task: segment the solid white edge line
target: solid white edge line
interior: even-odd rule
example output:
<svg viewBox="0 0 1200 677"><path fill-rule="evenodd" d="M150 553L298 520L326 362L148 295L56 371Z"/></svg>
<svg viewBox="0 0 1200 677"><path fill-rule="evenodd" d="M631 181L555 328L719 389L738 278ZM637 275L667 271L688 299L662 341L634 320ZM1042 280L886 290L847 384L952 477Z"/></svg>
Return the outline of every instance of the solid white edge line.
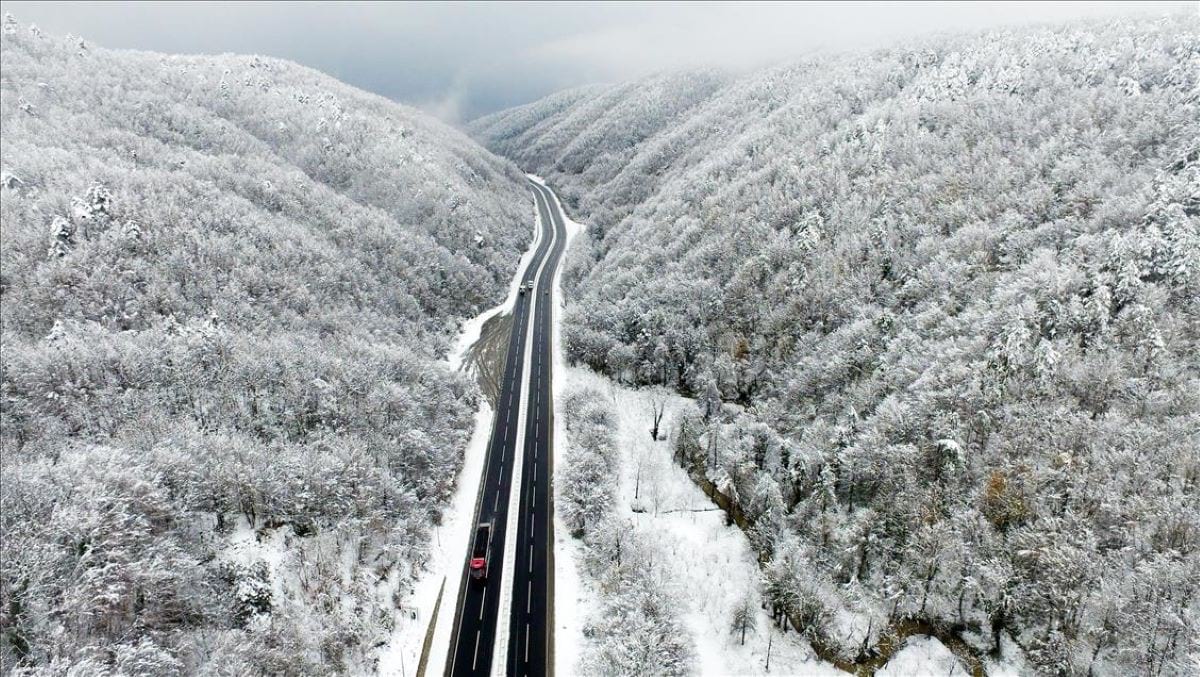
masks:
<svg viewBox="0 0 1200 677"><path fill-rule="evenodd" d="M553 275L551 297L555 300L548 306L552 315L550 339L552 360L551 369L566 365L563 353L562 320L561 314L563 306L562 286L563 268L561 262ZM577 668L574 664L579 647L571 640L567 640L562 644L556 644L552 659L547 666L547 672L559 675L570 675ZM546 190L564 222L564 242L563 257L567 256L574 239L586 231L587 226L572 220L567 215L557 195L547 187ZM574 568L577 563L567 552L563 557L556 557L550 575L568 577L575 575ZM555 619L559 630L580 630L575 619ZM563 382L555 383L551 377L549 389L552 398L561 393ZM551 448L550 462L561 459L562 449ZM552 437L562 430L563 420L557 419L552 427ZM553 618L556 596L551 595L548 604L548 612ZM556 529L562 526L550 510L550 517ZM554 486L549 487L551 500L555 499ZM546 187L539 177L532 176L532 180Z"/></svg>
<svg viewBox="0 0 1200 677"><path fill-rule="evenodd" d="M507 649L511 633L510 614L505 610L511 610L513 593L513 576L515 572L516 540L523 463L515 463L509 489L510 493L500 599L497 609L497 619L493 650L492 673L493 677L507 677ZM521 384L529 384L532 370L533 331L536 323L531 321L527 329ZM515 448L521 455L524 451L524 428L523 423L526 419L529 398L523 396L518 408L517 437ZM548 223L551 235L549 246L534 276L535 281L540 279L558 238L557 229L551 216ZM530 302L536 311L537 298L532 298ZM549 201L547 201L547 211L549 214Z"/></svg>
<svg viewBox="0 0 1200 677"><path fill-rule="evenodd" d="M434 641L429 655L428 674L442 674L448 665L452 673L456 664L457 652L462 635L462 625L454 626L460 610L458 602L466 576L465 571L462 577L445 575L447 599L456 599L455 605L442 605L430 620L434 628ZM471 478L460 477L459 482L470 478L479 489L476 493L475 504L472 508L471 518L467 523L469 531L464 537L469 552L476 524L477 510L483 503L484 480L490 460L491 441L495 434L495 426L499 416L499 401L490 426L479 475ZM534 237L527 250L523 253L514 277L525 276L543 239L543 230L535 196L533 201L534 217ZM502 305L515 315L518 299L515 288L510 282L509 293ZM443 614L449 614L449 618L442 623ZM551 234L556 234L551 218ZM500 311L500 305L493 310Z"/></svg>

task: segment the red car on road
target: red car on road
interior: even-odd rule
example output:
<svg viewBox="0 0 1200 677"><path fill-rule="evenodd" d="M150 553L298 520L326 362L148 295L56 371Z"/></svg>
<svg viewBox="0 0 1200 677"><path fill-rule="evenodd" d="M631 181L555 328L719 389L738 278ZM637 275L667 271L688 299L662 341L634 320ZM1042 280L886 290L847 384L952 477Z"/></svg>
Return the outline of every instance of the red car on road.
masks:
<svg viewBox="0 0 1200 677"><path fill-rule="evenodd" d="M469 561L469 568L471 577L476 580L486 580L490 558L492 525L490 521L478 524L472 550L472 555Z"/></svg>

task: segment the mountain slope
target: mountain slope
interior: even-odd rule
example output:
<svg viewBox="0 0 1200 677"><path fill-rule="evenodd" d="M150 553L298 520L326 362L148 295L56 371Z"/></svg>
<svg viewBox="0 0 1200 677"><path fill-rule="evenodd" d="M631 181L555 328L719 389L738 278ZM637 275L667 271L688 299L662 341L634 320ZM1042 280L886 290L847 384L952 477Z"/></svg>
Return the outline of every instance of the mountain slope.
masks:
<svg viewBox="0 0 1200 677"><path fill-rule="evenodd" d="M642 177L654 169L639 166L643 147L662 133L671 133L687 123L690 114L728 83L728 76L712 71L670 73L651 77L631 84L586 87L555 94L537 102L482 118L469 125L470 132L496 152L511 158L524 167L544 167L553 172L567 199L573 202L592 191L597 195L611 193L598 188L611 182L624 184L629 191L647 183L641 179L620 181L628 177Z"/></svg>
<svg viewBox="0 0 1200 677"><path fill-rule="evenodd" d="M633 117L662 105L655 81L585 92L569 105L536 103L474 123L476 137L561 188L594 226L563 274L569 298L563 338L570 358L633 384L663 383L698 398L700 414L674 424L678 456L737 503L766 562L767 594L830 660L866 661L882 634L915 623L989 651L1011 636L1046 673L1187 673L1195 668L1200 607L1200 509L1196 489L1200 436L1200 123L1200 34L1195 16L1000 32L810 61L726 81L667 123L648 113L650 134L634 142L589 112L596 105ZM533 143L534 130L568 130L555 144Z"/></svg>
<svg viewBox="0 0 1200 677"><path fill-rule="evenodd" d="M38 673L205 674L315 674L370 671L372 647L386 635L457 474L478 397L475 386L440 362L458 322L499 300L528 240L528 195L521 174L462 135L416 112L285 61L243 56L185 57L100 49L76 37L58 38L6 20L3 37L2 255L3 452L0 664Z"/></svg>

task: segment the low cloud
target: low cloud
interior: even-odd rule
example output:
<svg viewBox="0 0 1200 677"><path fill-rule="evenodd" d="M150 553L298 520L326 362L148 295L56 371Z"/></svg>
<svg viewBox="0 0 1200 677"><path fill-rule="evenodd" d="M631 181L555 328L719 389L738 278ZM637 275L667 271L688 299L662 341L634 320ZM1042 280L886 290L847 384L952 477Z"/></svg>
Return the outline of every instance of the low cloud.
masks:
<svg viewBox="0 0 1200 677"><path fill-rule="evenodd" d="M1185 2L881 4L861 3L810 4L694 3L598 4L572 3L371 4L279 3L93 3L16 1L0 3L2 10L53 33L78 33L102 46L191 53L257 53L295 60L363 88L423 108L445 120L457 123L565 88L597 81L619 81L659 70L703 65L742 69L803 56L817 50L869 47L924 33L981 29L993 26L1119 14L1195 11L1195 3Z"/></svg>

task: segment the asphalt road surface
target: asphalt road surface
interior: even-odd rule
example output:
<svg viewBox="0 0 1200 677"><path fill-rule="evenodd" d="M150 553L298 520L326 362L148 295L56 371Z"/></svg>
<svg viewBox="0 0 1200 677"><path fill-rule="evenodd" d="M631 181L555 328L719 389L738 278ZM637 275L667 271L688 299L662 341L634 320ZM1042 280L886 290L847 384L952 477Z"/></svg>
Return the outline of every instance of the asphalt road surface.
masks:
<svg viewBox="0 0 1200 677"><path fill-rule="evenodd" d="M530 375L521 493L519 506L521 518L518 522L508 654L507 674L511 676L547 675L552 641L552 581L550 561L552 513L551 497L553 426L552 412L553 314L552 296L555 272L565 246L566 232L561 212L547 189L535 184L534 188L542 223L552 223L557 235L556 245L548 256L545 269L535 291L538 302L535 307L532 364Z"/></svg>
<svg viewBox="0 0 1200 677"><path fill-rule="evenodd" d="M478 581L470 578L468 566L470 552L464 553L462 582L446 674L454 676L491 675L499 614L510 614L507 675L547 675L551 644L552 581L549 550L551 546L550 461L553 434L551 389L552 343L552 283L566 240L564 221L548 190L531 182L542 226L541 242L524 274L524 282L532 282L539 267L545 262L536 289L519 296L513 312L513 325L474 523L492 522L491 553L486 580ZM514 463L522 463L517 534L506 534ZM513 576L511 609L498 609L503 575ZM509 536L515 537L515 563L513 572L502 572L504 546ZM516 449L518 417L523 396L528 401L523 449ZM533 324L529 383L522 383L530 320ZM551 247L552 229L557 235Z"/></svg>

